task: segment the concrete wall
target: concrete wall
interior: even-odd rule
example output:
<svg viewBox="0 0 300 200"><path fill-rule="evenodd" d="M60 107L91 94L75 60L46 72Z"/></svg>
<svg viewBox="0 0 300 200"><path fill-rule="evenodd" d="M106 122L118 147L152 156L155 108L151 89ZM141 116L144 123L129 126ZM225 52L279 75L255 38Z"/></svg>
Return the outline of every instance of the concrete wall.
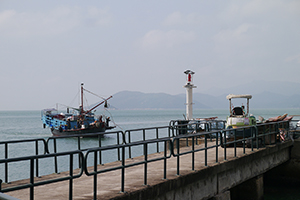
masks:
<svg viewBox="0 0 300 200"><path fill-rule="evenodd" d="M246 155L242 157L226 161L216 165L208 167L202 170L193 172L192 170L190 174L179 176L173 180L166 181L153 186L150 186L140 191L139 191L125 195L115 199L122 199L127 200L138 199L143 200L147 199L168 200L180 200L184 199L186 200L213 199L224 200L231 196L238 196L237 198L246 200L249 199L261 198L259 197L251 197L244 192L236 192L243 189L243 187L236 187L237 186L247 182L251 184L256 185L251 192L258 195L262 192L258 190L263 181L261 174L289 160L290 158L290 150L293 145L292 141L284 143L270 146L257 152ZM237 191L232 190L232 194L230 195L230 189L235 188Z"/></svg>
<svg viewBox="0 0 300 200"><path fill-rule="evenodd" d="M268 176L276 176L289 177L293 178L300 179L300 138L299 138L294 141L294 145L292 149L291 150L291 158L285 163L273 169L269 172L268 171Z"/></svg>

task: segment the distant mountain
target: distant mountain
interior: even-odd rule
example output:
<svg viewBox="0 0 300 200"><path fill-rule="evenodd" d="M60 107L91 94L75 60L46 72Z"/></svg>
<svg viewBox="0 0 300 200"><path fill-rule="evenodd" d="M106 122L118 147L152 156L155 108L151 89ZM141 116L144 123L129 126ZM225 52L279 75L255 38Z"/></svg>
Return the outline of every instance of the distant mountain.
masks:
<svg viewBox="0 0 300 200"><path fill-rule="evenodd" d="M252 94L252 98L250 101L250 108L300 108L300 84L296 83L282 82L259 82L259 83L243 85L232 88L221 90L213 95L194 92L193 95L194 109L227 109L229 104L226 98L227 94ZM146 93L130 91L122 91L114 94L112 99L108 102L116 109L185 109L186 95L184 94L172 95L164 93ZM267 87L272 88L270 89L262 90Z"/></svg>
<svg viewBox="0 0 300 200"><path fill-rule="evenodd" d="M117 93L113 95L113 97L109 102L112 106L118 109L185 109L185 95L172 95L164 93L146 93L130 91L123 91ZM211 108L197 101L193 101L195 102L195 104L194 108L199 109L199 108L204 109Z"/></svg>
<svg viewBox="0 0 300 200"><path fill-rule="evenodd" d="M218 96L226 94L250 94L254 95L263 93L267 91L268 92L280 95L284 95L289 96L297 94L300 94L300 83L297 83L285 81L265 81L261 80L259 81L245 82L244 84L240 84L234 87L226 88L222 88L222 86L219 87L209 88L205 90L201 90L202 92L203 93L208 94L214 96Z"/></svg>

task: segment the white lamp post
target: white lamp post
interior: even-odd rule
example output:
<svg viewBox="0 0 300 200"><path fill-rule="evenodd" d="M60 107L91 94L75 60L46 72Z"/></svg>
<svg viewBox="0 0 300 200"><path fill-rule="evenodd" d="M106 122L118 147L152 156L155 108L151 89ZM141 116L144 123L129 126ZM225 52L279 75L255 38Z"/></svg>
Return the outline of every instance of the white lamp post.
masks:
<svg viewBox="0 0 300 200"><path fill-rule="evenodd" d="M193 94L192 89L197 87L193 85L192 80L193 74L195 74L196 73L190 70L187 70L184 72L187 76L187 80L186 85L183 86L186 88L186 119L189 120L193 119L193 107L192 109L193 101Z"/></svg>

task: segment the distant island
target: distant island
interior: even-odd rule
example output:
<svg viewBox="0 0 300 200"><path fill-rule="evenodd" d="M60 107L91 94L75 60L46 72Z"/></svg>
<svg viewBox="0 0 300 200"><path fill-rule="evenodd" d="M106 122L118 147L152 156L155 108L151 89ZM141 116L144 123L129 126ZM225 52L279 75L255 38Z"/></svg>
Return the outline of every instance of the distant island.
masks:
<svg viewBox="0 0 300 200"><path fill-rule="evenodd" d="M234 87L224 89L224 88L206 88L205 85L194 90L193 97L194 109L228 109L228 102L226 98L227 94L250 94L253 96L250 103L251 109L272 108L300 108L300 83L295 83L283 81L254 81L252 82L238 85ZM112 99L110 100L111 108L120 109L185 109L186 97L184 87L181 94L173 95L165 93L146 93L134 91L122 91L114 94Z"/></svg>
<svg viewBox="0 0 300 200"><path fill-rule="evenodd" d="M164 93L146 93L131 91L124 91L113 94L113 98L109 101L111 108L118 109L185 109L185 94L172 95ZM300 94L289 95L285 95L268 92L262 92L258 94L252 94L253 98L251 100L250 105L252 109L259 108L300 108ZM224 94L217 96L213 96L208 94L194 93L193 95L194 109L228 109L228 101L225 96L229 94Z"/></svg>

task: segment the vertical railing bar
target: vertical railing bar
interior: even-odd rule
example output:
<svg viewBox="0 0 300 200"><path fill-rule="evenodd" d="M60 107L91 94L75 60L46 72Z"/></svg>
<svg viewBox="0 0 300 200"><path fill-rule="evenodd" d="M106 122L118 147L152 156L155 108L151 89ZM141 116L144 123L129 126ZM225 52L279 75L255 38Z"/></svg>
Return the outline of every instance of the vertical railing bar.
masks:
<svg viewBox="0 0 300 200"><path fill-rule="evenodd" d="M190 146L189 145L188 140L188 136L186 139L186 147Z"/></svg>
<svg viewBox="0 0 300 200"><path fill-rule="evenodd" d="M144 185L147 185L147 153L148 155L147 143L144 143Z"/></svg>
<svg viewBox="0 0 300 200"><path fill-rule="evenodd" d="M236 138L236 134L237 130L235 128L234 131L234 157L237 157L237 151L236 153L237 149L237 145Z"/></svg>
<svg viewBox="0 0 300 200"><path fill-rule="evenodd" d="M180 152L179 147L180 149L179 141L180 143L179 138L175 139L177 140L173 140L178 142L176 142L177 150L177 175L179 176L180 175L179 170L180 172L179 166L180 168L180 158L179 154Z"/></svg>
<svg viewBox="0 0 300 200"><path fill-rule="evenodd" d="M225 130L224 135L224 139L223 137L224 141L224 160L227 160L226 156L227 152L226 154L227 148L226 149L227 143L226 145L227 140L226 137L227 133Z"/></svg>
<svg viewBox="0 0 300 200"><path fill-rule="evenodd" d="M120 146L119 148L120 142L120 138L118 137L120 137L119 133L121 132L117 132L117 142L118 146L117 151L118 161L120 161Z"/></svg>
<svg viewBox="0 0 300 200"><path fill-rule="evenodd" d="M207 134L205 134L205 166L207 166Z"/></svg>
<svg viewBox="0 0 300 200"><path fill-rule="evenodd" d="M158 128L156 128L156 139L159 139ZM159 142L157 140L157 153L159 153Z"/></svg>
<svg viewBox="0 0 300 200"><path fill-rule="evenodd" d="M55 164L55 173L58 174L58 164L57 157L55 154L54 158ZM54 149L54 153L57 153L57 147L56 138L54 138L53 141Z"/></svg>
<svg viewBox="0 0 300 200"><path fill-rule="evenodd" d="M245 154L245 145L246 141L245 138L245 134L246 128L243 128L243 154Z"/></svg>
<svg viewBox="0 0 300 200"><path fill-rule="evenodd" d="M216 163L218 163L218 151L219 147L218 143L219 135L220 132L216 132Z"/></svg>
<svg viewBox="0 0 300 200"><path fill-rule="evenodd" d="M195 147L194 144L195 146L194 141L194 136L192 136L192 169L194 172L195 160Z"/></svg>
<svg viewBox="0 0 300 200"><path fill-rule="evenodd" d="M269 134L268 132L269 140L269 146L271 143L271 139L272 141L271 137L271 133L270 135L271 129L271 123L269 126Z"/></svg>
<svg viewBox="0 0 300 200"><path fill-rule="evenodd" d="M31 158L30 161L30 200L33 200L34 198L34 158Z"/></svg>
<svg viewBox="0 0 300 200"><path fill-rule="evenodd" d="M8 164L9 163L5 162L5 183L8 183ZM5 143L5 159L8 159L8 143Z"/></svg>
<svg viewBox="0 0 300 200"><path fill-rule="evenodd" d="M37 157L36 160L36 177L39 177L39 161ZM36 140L35 143L35 149L36 151L35 152L37 156L38 154L38 140Z"/></svg>
<svg viewBox="0 0 300 200"><path fill-rule="evenodd" d="M253 151L253 135L254 135L255 140L257 137L257 135L255 133L253 134L253 129L256 127L252 126L251 129L251 151ZM256 132L256 131L255 130L255 132ZM258 146L258 143L257 144Z"/></svg>
<svg viewBox="0 0 300 200"><path fill-rule="evenodd" d="M129 145L131 142L131 133L132 132L128 131L128 139ZM131 146L127 147L129 148L129 158L133 158L131 156Z"/></svg>
<svg viewBox="0 0 300 200"><path fill-rule="evenodd" d="M81 140L79 136L77 137L78 149L79 150L81 150Z"/></svg>
<svg viewBox="0 0 300 200"><path fill-rule="evenodd" d="M256 148L259 149L259 143L258 143L260 138L261 138L261 143L262 141L262 137L260 137L258 132L258 127L254 127L254 133L256 145ZM252 147L252 151L254 151L254 148L252 144L251 149Z"/></svg>
<svg viewBox="0 0 300 200"><path fill-rule="evenodd" d="M69 177L70 175L69 184L69 200L72 200L73 198L73 155L71 152L70 156L69 171ZM80 158L79 159L80 161Z"/></svg>
<svg viewBox="0 0 300 200"><path fill-rule="evenodd" d="M102 165L102 152L103 151L99 150L99 164ZM102 147L102 143L101 138L102 135L98 135L99 145L99 147Z"/></svg>
<svg viewBox="0 0 300 200"><path fill-rule="evenodd" d="M166 179L166 175L167 161L166 163L167 159L166 157L167 155L167 142L170 142L168 141L164 141L164 179ZM171 145L170 143L169 146Z"/></svg>
<svg viewBox="0 0 300 200"><path fill-rule="evenodd" d="M94 194L93 197L94 195L93 199L96 200L97 200L97 172L96 174L97 170L97 151L94 151L94 176L93 191ZM98 153L101 154L101 152ZM100 155L99 156L100 158Z"/></svg>
<svg viewBox="0 0 300 200"><path fill-rule="evenodd" d="M264 140L264 148L266 145L266 126L263 126L263 130Z"/></svg>
<svg viewBox="0 0 300 200"><path fill-rule="evenodd" d="M122 163L121 178L121 192L124 193L125 191L124 192L125 177L125 147L123 144L122 149Z"/></svg>

